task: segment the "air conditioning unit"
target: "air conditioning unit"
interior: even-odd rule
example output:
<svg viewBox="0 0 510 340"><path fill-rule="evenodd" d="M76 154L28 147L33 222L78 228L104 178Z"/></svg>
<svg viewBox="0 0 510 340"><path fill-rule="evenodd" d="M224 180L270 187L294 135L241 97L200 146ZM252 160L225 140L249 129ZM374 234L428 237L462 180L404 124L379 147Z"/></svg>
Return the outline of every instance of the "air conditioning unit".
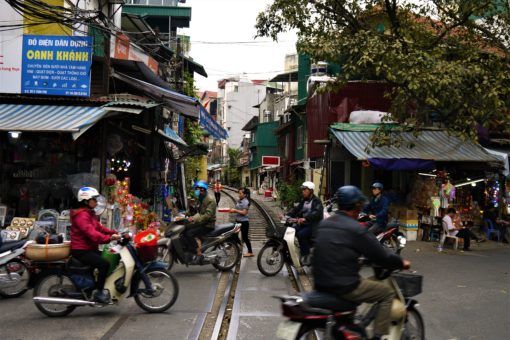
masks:
<svg viewBox="0 0 510 340"><path fill-rule="evenodd" d="M323 76L327 74L328 63L326 62L318 62L311 65L310 75L313 76Z"/></svg>

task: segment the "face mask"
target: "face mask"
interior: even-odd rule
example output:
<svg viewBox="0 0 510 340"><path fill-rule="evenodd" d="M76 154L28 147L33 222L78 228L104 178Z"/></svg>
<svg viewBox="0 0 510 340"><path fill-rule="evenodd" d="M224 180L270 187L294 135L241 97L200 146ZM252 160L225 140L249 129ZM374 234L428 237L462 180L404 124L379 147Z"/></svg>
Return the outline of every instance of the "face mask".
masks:
<svg viewBox="0 0 510 340"><path fill-rule="evenodd" d="M194 193L197 198L200 196L200 190L195 190Z"/></svg>

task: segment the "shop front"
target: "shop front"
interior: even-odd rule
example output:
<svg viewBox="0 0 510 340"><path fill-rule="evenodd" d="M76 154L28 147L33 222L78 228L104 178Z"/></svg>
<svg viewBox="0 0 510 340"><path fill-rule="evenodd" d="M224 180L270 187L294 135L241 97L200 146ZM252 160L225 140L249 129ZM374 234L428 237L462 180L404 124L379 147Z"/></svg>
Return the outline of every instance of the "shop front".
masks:
<svg viewBox="0 0 510 340"><path fill-rule="evenodd" d="M374 147L370 139L377 126L373 125L336 124L331 127L331 133L334 137L329 167L332 175L328 185L336 187L347 184L359 186L368 194L370 186L375 181L384 183L385 188L384 193L392 203L391 208L391 215L399 220L410 240L437 238L442 218L447 208L452 207L457 209L463 222L472 225L479 222L479 218L474 216L486 207L492 206L501 198L501 181L504 177L501 172L503 168L501 160L476 143L462 140L448 135L446 131L438 130L424 130L417 138L410 133L396 131L403 145L399 147Z"/></svg>

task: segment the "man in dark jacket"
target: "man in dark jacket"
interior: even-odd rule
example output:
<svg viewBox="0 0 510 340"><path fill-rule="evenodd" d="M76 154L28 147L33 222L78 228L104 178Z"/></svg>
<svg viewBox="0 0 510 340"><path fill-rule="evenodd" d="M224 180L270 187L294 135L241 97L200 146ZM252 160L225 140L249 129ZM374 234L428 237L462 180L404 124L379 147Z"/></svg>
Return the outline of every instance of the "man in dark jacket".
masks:
<svg viewBox="0 0 510 340"><path fill-rule="evenodd" d="M338 213L319 223L313 260L313 272L315 287L317 291L333 294L341 298L358 303L366 302L371 303L380 303L375 320L375 339L377 339L389 333L390 316L392 301L395 296L393 289L384 283L362 278L359 274L360 267L358 260L360 256L364 256L370 261L390 270L406 268L410 267L410 262L402 259L397 255L389 252L382 247L374 235L359 224L356 219L366 201L365 197L359 189L353 186L344 186L337 190L336 197L338 208Z"/></svg>
<svg viewBox="0 0 510 340"><path fill-rule="evenodd" d="M316 196L314 194L315 185L311 182L304 182L301 187L303 198L297 206L290 212L287 215L293 218L298 218L296 230L296 235L299 241L301 256L301 261L302 265L310 265L310 241L312 237L316 232L317 225L323 218L323 206L321 200Z"/></svg>
<svg viewBox="0 0 510 340"><path fill-rule="evenodd" d="M373 196L368 205L363 210L363 212L369 214L372 219L375 219L375 224L369 229L372 233L377 234L385 230L388 222L389 200L382 193L383 187L383 183L376 182L371 186Z"/></svg>

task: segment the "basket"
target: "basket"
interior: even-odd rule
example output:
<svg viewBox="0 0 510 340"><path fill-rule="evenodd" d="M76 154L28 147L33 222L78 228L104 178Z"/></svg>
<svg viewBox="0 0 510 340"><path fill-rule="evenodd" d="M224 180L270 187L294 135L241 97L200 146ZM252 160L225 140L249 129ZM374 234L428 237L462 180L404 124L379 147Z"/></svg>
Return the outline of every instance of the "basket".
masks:
<svg viewBox="0 0 510 340"><path fill-rule="evenodd" d="M138 254L139 258L142 263L147 263L156 260L158 255L158 248L157 244L155 245L146 245L138 244L137 248L138 250Z"/></svg>
<svg viewBox="0 0 510 340"><path fill-rule="evenodd" d="M396 282L400 289L404 297L410 297L418 295L422 292L422 284L423 276L421 275L407 273L403 273L394 273L392 276Z"/></svg>
<svg viewBox="0 0 510 340"><path fill-rule="evenodd" d="M287 227L278 225L277 224L276 229L274 228L269 224L266 227L266 237L269 238L283 238L284 235Z"/></svg>
<svg viewBox="0 0 510 340"><path fill-rule="evenodd" d="M117 267L120 261L120 255L116 253L111 253L108 248L109 247L104 247L103 251L102 252L101 257L109 263L109 267L108 274L106 275L110 275Z"/></svg>
<svg viewBox="0 0 510 340"><path fill-rule="evenodd" d="M70 257L70 242L65 242L60 244L40 244L32 243L27 245L25 255L28 259L35 261L56 261L64 259Z"/></svg>

